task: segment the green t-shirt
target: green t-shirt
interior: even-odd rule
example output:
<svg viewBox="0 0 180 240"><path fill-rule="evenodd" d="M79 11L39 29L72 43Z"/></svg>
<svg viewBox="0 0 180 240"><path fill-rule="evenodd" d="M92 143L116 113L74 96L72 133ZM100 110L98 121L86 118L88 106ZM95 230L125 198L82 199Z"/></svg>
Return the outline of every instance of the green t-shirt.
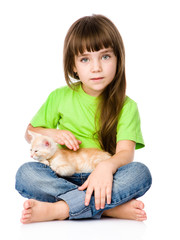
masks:
<svg viewBox="0 0 180 240"><path fill-rule="evenodd" d="M85 93L80 85L76 87L76 90L73 90L67 86L59 88L52 92L49 96L45 102L31 121L32 127L58 128L62 130L67 130L73 133L76 138L82 142L80 145L81 148L101 148L96 134L95 134L95 125L94 121L98 102L100 98L91 96ZM136 149L144 147L144 143L141 131L140 123L140 119L138 110L137 105L133 100L128 97L127 96L124 105L120 113L119 119L117 127L117 133L116 138L117 142L121 140L131 140L136 142Z"/></svg>

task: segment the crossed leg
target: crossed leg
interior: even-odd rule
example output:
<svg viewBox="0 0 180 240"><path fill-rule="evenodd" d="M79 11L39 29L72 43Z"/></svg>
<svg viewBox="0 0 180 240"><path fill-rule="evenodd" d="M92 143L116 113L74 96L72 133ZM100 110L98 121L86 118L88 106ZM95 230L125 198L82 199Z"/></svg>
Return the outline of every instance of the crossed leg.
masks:
<svg viewBox="0 0 180 240"><path fill-rule="evenodd" d="M33 222L38 222L56 220L63 220L68 218L69 216L69 208L67 203L63 201L59 201L54 203L43 202L32 199L28 199L30 200L25 201L24 206L23 204L24 209L22 212L21 223L25 224ZM132 220L143 221L147 219L145 211L143 210L144 206L144 205L141 201L137 200L131 200L131 201L111 209L107 210L104 211L103 216L122 219L128 219Z"/></svg>

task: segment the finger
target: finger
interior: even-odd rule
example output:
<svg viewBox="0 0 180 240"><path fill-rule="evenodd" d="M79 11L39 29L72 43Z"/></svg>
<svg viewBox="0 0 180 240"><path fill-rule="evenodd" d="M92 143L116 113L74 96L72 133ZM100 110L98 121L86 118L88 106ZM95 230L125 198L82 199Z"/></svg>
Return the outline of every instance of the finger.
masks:
<svg viewBox="0 0 180 240"><path fill-rule="evenodd" d="M101 201L100 205L101 209L104 209L105 205L105 200L106 196L105 193L105 189L103 189L105 188L101 189L101 199L100 203Z"/></svg>
<svg viewBox="0 0 180 240"><path fill-rule="evenodd" d="M78 186L78 190L85 190L87 188L88 184L88 180L86 180L79 188Z"/></svg>
<svg viewBox="0 0 180 240"><path fill-rule="evenodd" d="M101 198L100 200L101 196L100 188L96 188L95 191L95 204L96 210L99 210L100 208L100 204Z"/></svg>
<svg viewBox="0 0 180 240"><path fill-rule="evenodd" d="M74 149L74 145L73 141L72 141L70 136L66 134L65 133L62 137L65 145L70 149Z"/></svg>
<svg viewBox="0 0 180 240"><path fill-rule="evenodd" d="M71 150L74 148L72 146L67 139L64 140L64 145Z"/></svg>
<svg viewBox="0 0 180 240"><path fill-rule="evenodd" d="M73 134L69 133L66 135L66 140L67 140L74 151L78 150L79 148L78 140L77 140Z"/></svg>
<svg viewBox="0 0 180 240"><path fill-rule="evenodd" d="M112 188L111 187L107 187L106 190L106 194L107 204L110 204L111 202L111 196Z"/></svg>
<svg viewBox="0 0 180 240"><path fill-rule="evenodd" d="M79 140L77 140L79 145L80 144L83 143Z"/></svg>
<svg viewBox="0 0 180 240"><path fill-rule="evenodd" d="M76 139L74 135L72 133L71 137L72 143L73 143L75 147L75 151L79 149L79 146L82 142L80 140Z"/></svg>
<svg viewBox="0 0 180 240"><path fill-rule="evenodd" d="M75 151L79 149L79 144L81 144L81 141L77 140L74 135L70 132L65 130L66 131L62 130L60 131L62 131L60 137L59 135L57 139L56 137L56 142L60 144L61 145L66 145L69 149L73 149Z"/></svg>
<svg viewBox="0 0 180 240"><path fill-rule="evenodd" d="M55 138L55 142L61 145L64 145L65 144L63 140L60 138Z"/></svg>
<svg viewBox="0 0 180 240"><path fill-rule="evenodd" d="M93 192L93 188L92 187L88 187L86 192L85 201L85 206L88 206L90 202L91 197Z"/></svg>
<svg viewBox="0 0 180 240"><path fill-rule="evenodd" d="M78 143L78 141L74 135L75 134L73 134L70 132L65 133L68 135L66 136L69 136L74 143Z"/></svg>
<svg viewBox="0 0 180 240"><path fill-rule="evenodd" d="M65 145L64 141L57 140L56 142L61 145Z"/></svg>
<svg viewBox="0 0 180 240"><path fill-rule="evenodd" d="M64 136L62 135L61 137L57 138L56 139L56 143L60 144L61 145L65 145L70 149L72 149L72 147L69 143L68 139Z"/></svg>

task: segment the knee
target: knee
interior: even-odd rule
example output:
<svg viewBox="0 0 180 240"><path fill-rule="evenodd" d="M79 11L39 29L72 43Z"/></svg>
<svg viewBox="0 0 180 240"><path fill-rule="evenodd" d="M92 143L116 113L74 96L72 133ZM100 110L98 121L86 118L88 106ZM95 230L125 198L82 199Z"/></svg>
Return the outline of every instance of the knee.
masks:
<svg viewBox="0 0 180 240"><path fill-rule="evenodd" d="M117 173L115 175L115 179L118 178L122 179L121 180L121 182L126 182L127 180L130 182L143 183L143 185L146 185L150 187L152 183L152 179L151 174L147 166L142 163L138 162L132 162L118 169Z"/></svg>
<svg viewBox="0 0 180 240"><path fill-rule="evenodd" d="M29 163L24 163L18 170L16 174L16 181L25 181L27 177L27 175L28 177L30 173L31 174L33 169L35 168L33 167L34 163L32 162L27 162Z"/></svg>
<svg viewBox="0 0 180 240"><path fill-rule="evenodd" d="M41 163L33 162L29 162L24 164L23 164L18 170L16 174L16 178L15 179L16 181L15 186L16 190L20 190L26 186L26 187L31 183L32 185L32 181L35 180L36 172L38 171L37 168L38 164L40 164Z"/></svg>
<svg viewBox="0 0 180 240"><path fill-rule="evenodd" d="M152 177L150 171L146 165L142 163L138 162L134 162L130 163L130 164L134 173L137 177L138 180L143 182L147 185L151 186L152 182Z"/></svg>

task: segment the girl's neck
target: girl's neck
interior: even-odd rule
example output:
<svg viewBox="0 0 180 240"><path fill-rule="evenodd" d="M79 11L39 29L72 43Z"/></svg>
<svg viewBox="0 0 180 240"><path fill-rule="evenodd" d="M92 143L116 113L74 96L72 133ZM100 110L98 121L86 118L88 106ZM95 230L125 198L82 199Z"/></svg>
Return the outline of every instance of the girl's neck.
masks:
<svg viewBox="0 0 180 240"><path fill-rule="evenodd" d="M88 95L94 97L99 97L100 96L102 91L101 92L95 91L92 90L91 92L91 90L86 88L86 87L82 82L81 84L82 90Z"/></svg>

